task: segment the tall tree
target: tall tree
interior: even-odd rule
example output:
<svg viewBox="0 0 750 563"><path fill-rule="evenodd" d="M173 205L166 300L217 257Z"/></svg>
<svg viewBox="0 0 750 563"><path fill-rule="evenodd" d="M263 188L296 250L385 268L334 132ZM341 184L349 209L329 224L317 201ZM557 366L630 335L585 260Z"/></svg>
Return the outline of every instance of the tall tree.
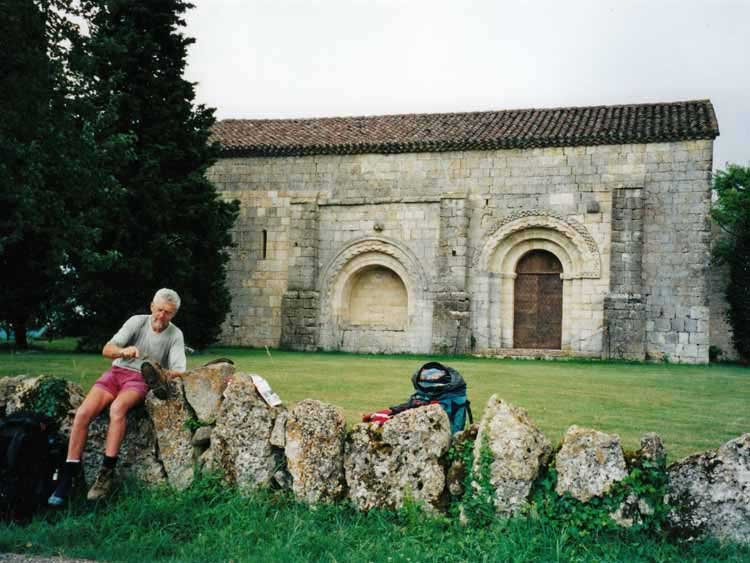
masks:
<svg viewBox="0 0 750 563"><path fill-rule="evenodd" d="M96 348L111 335L127 315L145 306L153 292L163 286L175 288L184 299L178 320L189 344L200 349L215 340L231 303L225 280L231 229L238 212L238 203L222 201L204 173L216 160L219 148L210 142L210 127L215 123L214 110L194 103L194 85L183 78L188 46L194 42L182 34L183 14L192 6L183 0L90 0L95 12L91 22L91 36L81 61L83 73L91 78L93 101L102 113L113 117L103 135L132 134L131 157L113 169L120 188L110 194L98 252L81 252L75 268L79 282L78 303L83 307L88 331L83 344Z"/></svg>
<svg viewBox="0 0 750 563"><path fill-rule="evenodd" d="M726 291L726 297L729 304L728 318L733 331L733 341L738 352L744 360L750 360L750 168L730 163L726 169L717 171L713 180L713 185L718 197L711 214L722 228L725 234L716 248L716 256L729 266L729 281Z"/></svg>
<svg viewBox="0 0 750 563"><path fill-rule="evenodd" d="M101 151L94 134L95 127L85 117L85 105L78 89L79 83L69 69L71 52L79 37L77 26L72 23L71 15L82 15L74 11L70 0L4 0L0 6L0 35L4 39L0 53L0 214L0 320L13 327L18 347L25 348L27 323L45 318L49 312L68 300L70 287L66 285L68 258L72 249L82 249L93 243L98 234L91 212L96 210L99 195L111 182L102 170Z"/></svg>

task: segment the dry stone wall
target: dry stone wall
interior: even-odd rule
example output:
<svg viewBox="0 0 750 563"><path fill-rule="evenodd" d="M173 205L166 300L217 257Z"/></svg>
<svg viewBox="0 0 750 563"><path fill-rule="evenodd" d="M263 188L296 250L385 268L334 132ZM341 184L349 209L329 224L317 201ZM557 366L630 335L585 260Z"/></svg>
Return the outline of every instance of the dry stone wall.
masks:
<svg viewBox="0 0 750 563"><path fill-rule="evenodd" d="M479 464L481 447L486 443L493 460L490 469L491 483L495 493L494 501L497 511L502 514L511 515L520 512L526 505L532 486L549 460L552 448L549 442L530 419L526 411L501 400L497 395L493 395L488 402L478 430L476 442L481 446L474 451L474 465Z"/></svg>
<svg viewBox="0 0 750 563"><path fill-rule="evenodd" d="M243 494L262 486L288 489L302 501L313 504L347 499L360 510L399 508L414 500L430 511L446 511L450 503L464 504L472 495L489 485L489 499L500 516L521 515L531 500L533 485L554 468L558 475L555 495L568 496L583 504L604 496L634 474L632 468L660 467L667 480L666 495L639 496L655 486L620 491L620 504L602 517L621 527L631 527L653 516L665 499L668 503L670 531L685 537L709 536L741 543L750 543L750 434L744 434L714 450L685 458L664 469L665 447L656 433L645 434L639 450L627 461L616 435L572 425L554 456L550 444L524 410L495 396L489 400L480 424L451 436L448 418L439 405L430 405L402 412L382 424L359 424L347 432L339 408L314 400L301 401L288 410L285 406L269 407L256 390L250 374L234 373L231 365L195 370L172 382L167 400L159 400L149 393L145 406L131 410L117 471L153 484L166 482L177 490L190 486L196 471L217 470ZM0 378L0 395L5 401L0 416L29 408L28 401L42 378ZM210 398L217 374L225 380L222 398L213 424L200 425L185 389L204 389ZM88 483L93 481L104 445L106 414L93 421L83 463ZM78 387L67 383L61 398L56 420L65 434L83 395ZM464 458L451 458L450 448L458 452L470 446L471 479ZM488 455L487 483L481 465ZM207 404L193 392L192 402Z"/></svg>
<svg viewBox="0 0 750 563"><path fill-rule="evenodd" d="M223 158L207 174L226 197L239 199L243 207L236 227L228 280L233 297L231 313L223 327L222 339L226 344L380 351L449 351L490 353L513 347L513 266L527 249L545 249L556 255L567 269L563 275L562 352L578 355L650 358L692 363L707 361L710 341L708 300L710 172L712 164L712 140L599 146L405 154L323 155L299 157ZM347 326L336 311L346 306L347 291L331 292L337 282L345 289L347 280L325 275L348 248L370 239L383 241L395 250L390 262L381 250L355 252L347 258L356 268L337 263L338 276L351 276L374 263L396 271L423 313L409 312L409 329L400 332L376 326ZM493 238L511 218L524 216L520 229Z"/></svg>

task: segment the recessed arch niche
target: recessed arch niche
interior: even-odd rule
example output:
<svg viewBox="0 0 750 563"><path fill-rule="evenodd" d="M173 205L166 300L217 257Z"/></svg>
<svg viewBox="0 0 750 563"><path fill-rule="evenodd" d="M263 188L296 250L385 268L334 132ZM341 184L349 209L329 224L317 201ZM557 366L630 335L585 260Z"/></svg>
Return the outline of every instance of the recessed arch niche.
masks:
<svg viewBox="0 0 750 563"><path fill-rule="evenodd" d="M374 264L365 267L351 275L346 281L342 295L341 312L341 321L349 326L366 327L376 329L404 331L408 324L408 297L406 287L400 276L392 270L380 264Z"/></svg>
<svg viewBox="0 0 750 563"><path fill-rule="evenodd" d="M321 323L320 344L323 349L359 352L405 352L410 351L429 352L432 334L431 330L432 304L428 297L426 276L416 256L400 243L383 238L368 238L349 243L336 254L323 270L319 282L322 296L320 314Z"/></svg>

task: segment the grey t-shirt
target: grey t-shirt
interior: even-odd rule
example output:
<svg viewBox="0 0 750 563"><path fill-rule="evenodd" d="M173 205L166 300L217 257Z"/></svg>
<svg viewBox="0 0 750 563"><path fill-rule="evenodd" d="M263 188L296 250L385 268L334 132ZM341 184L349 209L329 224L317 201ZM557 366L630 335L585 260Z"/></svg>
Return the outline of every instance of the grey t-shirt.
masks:
<svg viewBox="0 0 750 563"><path fill-rule="evenodd" d="M186 359L183 332L171 322L164 331L158 333L153 330L150 323L151 315L135 315L128 319L110 341L119 347L136 346L139 351L139 357L130 360L122 358L115 359L112 365L139 371L144 360L157 361L163 368L181 372L186 371Z"/></svg>

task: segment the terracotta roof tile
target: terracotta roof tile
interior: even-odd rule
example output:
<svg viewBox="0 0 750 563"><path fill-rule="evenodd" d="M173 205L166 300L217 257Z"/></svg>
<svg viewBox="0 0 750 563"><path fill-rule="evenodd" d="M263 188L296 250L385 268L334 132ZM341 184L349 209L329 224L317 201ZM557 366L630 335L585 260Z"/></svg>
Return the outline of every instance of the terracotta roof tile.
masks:
<svg viewBox="0 0 750 563"><path fill-rule="evenodd" d="M213 127L213 138L219 142L224 156L290 156L295 155L427 152L569 146L678 141L696 139L712 139L720 134L712 103L708 100L677 102L607 106L509 110L462 113L389 115L381 116L262 120L222 120Z"/></svg>

